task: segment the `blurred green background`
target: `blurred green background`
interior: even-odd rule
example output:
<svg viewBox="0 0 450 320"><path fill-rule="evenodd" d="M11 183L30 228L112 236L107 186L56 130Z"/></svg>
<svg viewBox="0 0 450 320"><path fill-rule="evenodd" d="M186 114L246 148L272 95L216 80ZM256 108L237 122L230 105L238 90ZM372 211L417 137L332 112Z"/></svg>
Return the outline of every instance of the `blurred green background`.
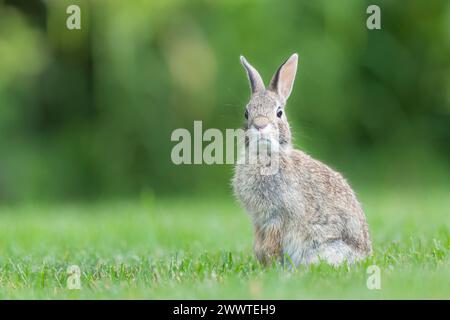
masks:
<svg viewBox="0 0 450 320"><path fill-rule="evenodd" d="M193 131L193 120L203 120L203 128L238 128L242 123L245 104L249 95L247 80L238 58L241 53L257 68L267 82L281 62L295 51L300 56L298 77L287 110L297 146L344 173L356 188L375 187L390 190L397 188L415 188L426 193L430 186L450 187L450 1L364 1L356 0L334 1L230 1L194 0L115 1L111 0L75 1L0 0L0 200L4 203L133 197L139 195L228 194L232 168L228 165L173 165L170 159L170 152L175 143L170 141L171 132L180 126ZM369 4L381 5L382 30L368 30L366 9ZM81 30L68 30L66 8L70 3L81 6Z"/></svg>

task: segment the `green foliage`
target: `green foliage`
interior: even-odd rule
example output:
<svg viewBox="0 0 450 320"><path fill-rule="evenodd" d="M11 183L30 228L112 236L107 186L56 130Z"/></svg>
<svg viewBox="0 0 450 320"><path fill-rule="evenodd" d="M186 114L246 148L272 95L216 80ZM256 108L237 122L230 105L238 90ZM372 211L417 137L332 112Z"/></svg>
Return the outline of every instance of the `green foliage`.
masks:
<svg viewBox="0 0 450 320"><path fill-rule="evenodd" d="M159 0L132 2L112 1L75 1L81 5L82 30L69 30L65 27L66 7L74 1L5 1L0 4L0 200L83 198L125 196L147 190L159 194L227 190L230 166L175 166L170 162L171 132L178 127L192 128L193 120L203 120L204 127L235 128L242 124L244 106L249 95L247 81L237 58L242 53L259 69L267 82L280 63L295 51L300 57L298 78L287 109L297 145L356 179L366 181L365 173L384 168L385 174L371 176L371 182L408 180L416 183L441 179L449 182L448 167L450 128L450 3L446 1L377 1L382 10L382 29L370 31L365 27L367 2L357 0L339 1L250 1Z"/></svg>

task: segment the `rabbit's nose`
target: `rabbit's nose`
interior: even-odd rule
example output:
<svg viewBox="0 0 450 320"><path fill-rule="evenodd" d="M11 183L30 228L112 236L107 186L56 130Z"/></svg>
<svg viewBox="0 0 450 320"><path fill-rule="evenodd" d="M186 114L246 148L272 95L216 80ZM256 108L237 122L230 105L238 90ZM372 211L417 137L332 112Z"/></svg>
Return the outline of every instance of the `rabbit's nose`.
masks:
<svg viewBox="0 0 450 320"><path fill-rule="evenodd" d="M253 121L253 126L254 124L255 128L259 130L265 128L269 123L269 119L267 117L261 116L257 116Z"/></svg>

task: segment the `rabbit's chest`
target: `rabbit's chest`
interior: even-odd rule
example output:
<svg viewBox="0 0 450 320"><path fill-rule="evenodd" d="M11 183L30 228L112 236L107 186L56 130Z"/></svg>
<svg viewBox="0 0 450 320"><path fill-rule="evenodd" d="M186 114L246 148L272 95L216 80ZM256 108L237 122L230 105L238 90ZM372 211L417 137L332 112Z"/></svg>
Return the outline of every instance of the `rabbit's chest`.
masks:
<svg viewBox="0 0 450 320"><path fill-rule="evenodd" d="M297 190L293 189L293 184L283 172L281 169L277 174L266 175L262 174L253 168L242 167L237 170L234 185L235 192L239 199L244 205L249 213L260 218L268 218L277 215L281 215L290 211L292 206L291 203L296 196Z"/></svg>

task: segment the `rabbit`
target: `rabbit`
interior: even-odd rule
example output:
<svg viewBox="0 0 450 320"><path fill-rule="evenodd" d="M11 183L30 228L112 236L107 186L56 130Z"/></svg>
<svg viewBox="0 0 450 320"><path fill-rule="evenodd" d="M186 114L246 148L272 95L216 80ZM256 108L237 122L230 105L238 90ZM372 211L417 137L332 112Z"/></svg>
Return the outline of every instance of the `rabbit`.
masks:
<svg viewBox="0 0 450 320"><path fill-rule="evenodd" d="M272 146L269 153L255 164L239 160L234 168L234 175L232 182L234 193L248 213L253 223L255 232L254 251L257 259L265 266L273 260L295 266L315 264L323 261L333 266L338 266L345 263L352 264L370 255L372 251L367 222L362 208L353 191L341 174L303 152L294 148L291 141L291 134L285 111L286 102L291 93L297 71L298 55L294 54L279 67L266 89L259 72L241 55L240 60L246 71L251 89L251 96L245 111L245 141L242 145L241 155L249 152L249 139L256 139L259 143ZM274 158L278 159L278 167L272 174L264 172Z"/></svg>

